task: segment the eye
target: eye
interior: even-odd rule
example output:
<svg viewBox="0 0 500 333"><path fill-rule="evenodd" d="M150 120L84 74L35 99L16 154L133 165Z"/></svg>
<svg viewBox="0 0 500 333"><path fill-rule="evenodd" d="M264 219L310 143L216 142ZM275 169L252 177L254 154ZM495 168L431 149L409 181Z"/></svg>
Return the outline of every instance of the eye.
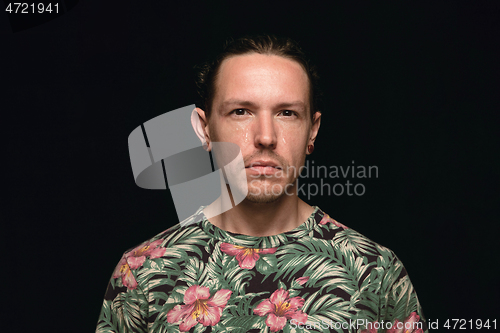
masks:
<svg viewBox="0 0 500 333"><path fill-rule="evenodd" d="M280 112L282 113L281 114L286 117L288 117L297 116L296 112L289 110L284 110Z"/></svg>
<svg viewBox="0 0 500 333"><path fill-rule="evenodd" d="M247 112L247 110L245 109L236 109L232 111L232 113L238 116L242 116L246 114Z"/></svg>

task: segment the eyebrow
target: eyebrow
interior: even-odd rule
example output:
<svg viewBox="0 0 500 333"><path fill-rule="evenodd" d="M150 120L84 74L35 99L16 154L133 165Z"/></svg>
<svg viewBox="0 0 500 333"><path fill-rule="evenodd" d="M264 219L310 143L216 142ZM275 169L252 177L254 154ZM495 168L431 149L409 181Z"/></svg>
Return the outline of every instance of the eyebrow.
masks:
<svg viewBox="0 0 500 333"><path fill-rule="evenodd" d="M228 107L226 106L236 105L252 107L258 106L254 103L250 101L242 100L231 99L226 101L222 102L222 107ZM293 102L286 102L278 104L274 107L279 108L298 107L304 109L305 112L305 105L303 102L299 101L295 101Z"/></svg>

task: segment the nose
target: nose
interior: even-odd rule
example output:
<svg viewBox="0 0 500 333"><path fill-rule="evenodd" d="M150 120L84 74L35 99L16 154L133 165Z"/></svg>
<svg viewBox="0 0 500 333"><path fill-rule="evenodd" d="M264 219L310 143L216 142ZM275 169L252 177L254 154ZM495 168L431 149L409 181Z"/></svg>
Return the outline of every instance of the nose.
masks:
<svg viewBox="0 0 500 333"><path fill-rule="evenodd" d="M271 114L262 114L258 116L258 120L255 124L256 128L255 129L255 144L256 148L263 149L275 149L277 142L277 132L275 127L276 125Z"/></svg>

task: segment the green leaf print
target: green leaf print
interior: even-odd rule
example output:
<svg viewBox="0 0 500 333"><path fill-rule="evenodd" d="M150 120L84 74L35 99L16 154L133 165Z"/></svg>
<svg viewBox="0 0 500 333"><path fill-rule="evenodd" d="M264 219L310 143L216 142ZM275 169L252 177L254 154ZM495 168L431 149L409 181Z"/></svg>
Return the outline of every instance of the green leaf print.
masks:
<svg viewBox="0 0 500 333"><path fill-rule="evenodd" d="M262 274L267 276L268 275L277 271L277 260L276 256L271 254L272 255L262 255L258 261L257 259L256 266L256 270Z"/></svg>
<svg viewBox="0 0 500 333"><path fill-rule="evenodd" d="M231 316L254 316L253 310L255 301L254 298L259 299L270 293L266 291L265 292L253 293L248 293L245 295L236 296L229 301L230 304L227 305L226 308L228 312Z"/></svg>
<svg viewBox="0 0 500 333"><path fill-rule="evenodd" d="M349 252L355 253L357 256L362 254L367 255L377 255L376 247L374 246L373 242L368 239L362 235L351 229L348 229L336 234L332 241L334 246L339 249Z"/></svg>
<svg viewBox="0 0 500 333"><path fill-rule="evenodd" d="M119 331L125 331L126 328L130 328L138 332L142 332L146 324L142 317L140 308L142 304L147 306L146 301L142 297L138 297L137 293L133 290L129 290L127 293L123 292L118 294L114 300L111 307L112 311L120 314L118 317L119 321L118 322Z"/></svg>
<svg viewBox="0 0 500 333"><path fill-rule="evenodd" d="M165 320L156 320L151 327L152 328L148 331L150 332L159 333L180 333L179 326L177 325L171 324L169 323Z"/></svg>
<svg viewBox="0 0 500 333"><path fill-rule="evenodd" d="M290 299L291 298L297 296L300 294L300 290L292 289L288 289Z"/></svg>
<svg viewBox="0 0 500 333"><path fill-rule="evenodd" d="M298 271L307 266L309 271L313 271L323 262L332 258L331 256L320 251L315 250L313 253L306 245L298 243L291 243L279 248L275 255L278 257L278 271L273 279L283 278L296 275Z"/></svg>
<svg viewBox="0 0 500 333"><path fill-rule="evenodd" d="M113 318L111 310L111 306L112 302L107 300L104 300L100 315L101 319L97 326L96 333L106 333L114 331L118 330L117 329L113 320Z"/></svg>
<svg viewBox="0 0 500 333"><path fill-rule="evenodd" d="M207 270L205 270L205 264L196 257L194 256L190 258L183 271L184 274L178 280L186 282L188 286L197 285L202 285L202 283L207 274Z"/></svg>
<svg viewBox="0 0 500 333"><path fill-rule="evenodd" d="M278 283L278 289L284 289L286 292L287 288L286 285L280 280Z"/></svg>
<svg viewBox="0 0 500 333"><path fill-rule="evenodd" d="M250 329L259 329L261 330L267 327L265 323L265 317L255 316L257 315L245 315L247 316L230 317L221 322L226 328L226 332L239 332L246 333Z"/></svg>

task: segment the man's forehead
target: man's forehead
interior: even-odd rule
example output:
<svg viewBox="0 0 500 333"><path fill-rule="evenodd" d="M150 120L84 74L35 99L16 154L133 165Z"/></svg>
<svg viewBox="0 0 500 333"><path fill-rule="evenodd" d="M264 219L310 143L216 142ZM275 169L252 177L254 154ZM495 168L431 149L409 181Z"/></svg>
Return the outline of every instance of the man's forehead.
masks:
<svg viewBox="0 0 500 333"><path fill-rule="evenodd" d="M290 59L274 55L250 54L237 56L224 60L216 79L215 98L220 106L241 105L255 106L266 101L274 106L305 108L309 105L309 80L305 71L299 63Z"/></svg>

